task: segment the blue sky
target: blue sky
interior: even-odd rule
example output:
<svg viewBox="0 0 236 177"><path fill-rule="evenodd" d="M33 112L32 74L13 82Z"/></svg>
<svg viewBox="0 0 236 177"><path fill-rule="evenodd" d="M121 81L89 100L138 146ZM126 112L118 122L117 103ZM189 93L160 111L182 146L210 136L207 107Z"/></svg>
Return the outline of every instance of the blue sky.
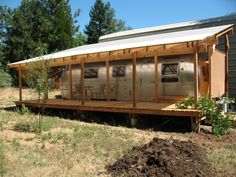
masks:
<svg viewBox="0 0 236 177"><path fill-rule="evenodd" d="M236 0L198 0L194 1L188 0L103 0L106 1L110 1L111 5L116 11L116 17L125 21L126 21L126 24L134 29L144 27L148 27L152 26L168 24L172 23L189 21L221 16L234 12L236 12ZM79 20L80 30L83 31L84 27L89 21L89 12L92 5L94 4L95 0L70 0L71 7L73 12L80 7L81 13ZM0 0L0 5L7 5L11 7L16 7L20 4L20 0Z"/></svg>

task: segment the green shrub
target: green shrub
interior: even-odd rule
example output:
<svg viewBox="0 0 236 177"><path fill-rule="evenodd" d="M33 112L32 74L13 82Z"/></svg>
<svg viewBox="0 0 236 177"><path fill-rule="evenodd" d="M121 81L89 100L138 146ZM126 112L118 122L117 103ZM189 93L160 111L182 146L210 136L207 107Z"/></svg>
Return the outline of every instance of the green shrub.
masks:
<svg viewBox="0 0 236 177"><path fill-rule="evenodd" d="M22 115L30 115L31 114L31 110L23 104L19 109L18 107L16 111L18 111L16 112Z"/></svg>
<svg viewBox="0 0 236 177"><path fill-rule="evenodd" d="M218 116L213 119L212 120L212 130L215 135L219 137L219 136L224 135L229 133L231 126L232 128L232 124L233 116L230 114L219 114L219 116Z"/></svg>
<svg viewBox="0 0 236 177"><path fill-rule="evenodd" d="M210 95L207 95L200 97L198 101L198 108L201 112L201 113L212 121L212 132L218 137L219 137L228 133L229 133L230 129L232 126L232 122L233 118L231 114L220 111L219 106L216 101L209 96ZM176 107L180 109L186 109L194 106L194 101L192 97L176 104ZM232 99L228 99L226 100L230 100Z"/></svg>
<svg viewBox="0 0 236 177"><path fill-rule="evenodd" d="M18 121L14 126L14 130L24 132L36 132L37 128L37 126L34 122L26 121L20 120L22 121Z"/></svg>
<svg viewBox="0 0 236 177"><path fill-rule="evenodd" d="M182 109L193 108L194 106L194 98L192 97L190 97L186 99L181 102L176 104L176 106L178 109Z"/></svg>
<svg viewBox="0 0 236 177"><path fill-rule="evenodd" d="M7 72L2 70L0 70L0 88L10 87L12 84L12 79L11 75Z"/></svg>

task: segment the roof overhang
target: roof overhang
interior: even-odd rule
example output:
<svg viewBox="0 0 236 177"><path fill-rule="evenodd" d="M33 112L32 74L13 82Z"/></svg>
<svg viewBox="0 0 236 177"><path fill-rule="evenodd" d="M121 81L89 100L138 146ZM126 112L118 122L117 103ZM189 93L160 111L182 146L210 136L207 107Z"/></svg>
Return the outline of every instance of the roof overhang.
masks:
<svg viewBox="0 0 236 177"><path fill-rule="evenodd" d="M7 65L10 67L25 67L29 63L35 62L43 60L48 61L51 66L60 66L64 65L80 63L82 59L87 63L92 62L100 62L108 60L118 60L131 58L133 56L134 52L138 58L151 56L158 55L158 56L169 55L184 54L193 53L193 48L198 47L199 52L206 52L206 48L210 45L214 45L218 43L218 38L225 34L231 34L233 31L233 25L224 25L220 26L205 28L188 30L168 33L152 35L140 37L119 40L81 46L65 50L55 53L37 57L9 64Z"/></svg>

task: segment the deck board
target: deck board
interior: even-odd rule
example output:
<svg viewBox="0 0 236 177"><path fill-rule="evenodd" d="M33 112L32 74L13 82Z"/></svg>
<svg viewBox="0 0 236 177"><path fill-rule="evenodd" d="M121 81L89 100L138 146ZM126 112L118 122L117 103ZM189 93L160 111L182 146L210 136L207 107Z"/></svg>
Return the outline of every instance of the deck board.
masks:
<svg viewBox="0 0 236 177"><path fill-rule="evenodd" d="M75 100L50 99L49 99L43 105L43 107L49 108L62 109L79 110L92 111L107 112L128 113L142 114L159 115L180 116L192 116L199 117L201 113L197 110L191 109L176 109L175 104L176 103L165 103L143 102L137 102L137 106L134 108L132 102L124 101L86 101L84 106L81 103L81 101ZM36 100L27 100L23 101L16 101L15 104L18 105L23 105L23 104L27 106L38 107L38 101Z"/></svg>

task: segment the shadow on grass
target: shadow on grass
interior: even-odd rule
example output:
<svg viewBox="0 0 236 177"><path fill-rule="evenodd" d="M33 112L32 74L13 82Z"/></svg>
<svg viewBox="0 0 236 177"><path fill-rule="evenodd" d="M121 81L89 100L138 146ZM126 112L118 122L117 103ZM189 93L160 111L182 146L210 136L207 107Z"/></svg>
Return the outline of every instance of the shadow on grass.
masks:
<svg viewBox="0 0 236 177"><path fill-rule="evenodd" d="M85 122L103 124L114 126L118 126L131 127L130 125L130 121L129 116L127 113L116 113L94 112L82 111L68 110L50 109L48 108L43 110L43 115L48 116L57 117L65 119L74 120L79 120ZM192 131L191 130L191 121L190 117L180 117L151 115L136 115L137 121L135 128L145 130L149 130L169 132L179 132L183 133ZM9 111L16 112L20 108L15 106L14 107L10 107L4 108L4 110ZM30 109L32 113L37 114L39 110L37 108L33 108L31 107Z"/></svg>

